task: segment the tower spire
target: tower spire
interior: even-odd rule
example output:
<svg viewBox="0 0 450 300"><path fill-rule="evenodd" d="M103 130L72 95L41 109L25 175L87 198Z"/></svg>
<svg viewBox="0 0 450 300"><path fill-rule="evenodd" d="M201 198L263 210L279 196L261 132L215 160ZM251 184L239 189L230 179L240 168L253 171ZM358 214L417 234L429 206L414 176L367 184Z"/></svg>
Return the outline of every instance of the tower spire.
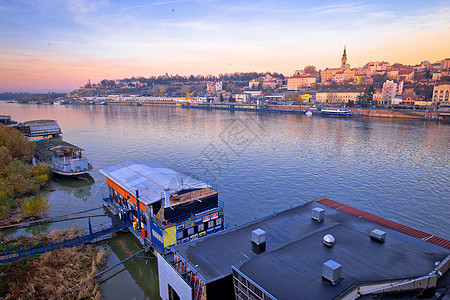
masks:
<svg viewBox="0 0 450 300"><path fill-rule="evenodd" d="M342 68L346 66L347 62L346 46L347 45L344 45L344 49L341 61L341 66Z"/></svg>

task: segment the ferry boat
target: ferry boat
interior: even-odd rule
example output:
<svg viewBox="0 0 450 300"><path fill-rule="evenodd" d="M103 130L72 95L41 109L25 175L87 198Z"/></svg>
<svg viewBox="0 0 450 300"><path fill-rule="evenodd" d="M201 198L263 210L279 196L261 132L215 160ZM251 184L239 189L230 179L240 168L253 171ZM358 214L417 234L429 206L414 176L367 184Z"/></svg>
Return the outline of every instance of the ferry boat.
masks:
<svg viewBox="0 0 450 300"><path fill-rule="evenodd" d="M103 198L103 204L108 213L117 221L125 223L132 234L146 247L151 248L154 253L164 253L173 246L186 243L218 232L224 229L223 205L218 201L218 194L214 186L150 161L124 161L124 162L99 170L106 178L109 193L107 198Z"/></svg>
<svg viewBox="0 0 450 300"><path fill-rule="evenodd" d="M322 109L321 112L321 116L340 117L348 117L356 115L352 113L351 110L344 108L328 108L326 109Z"/></svg>
<svg viewBox="0 0 450 300"><path fill-rule="evenodd" d="M75 176L86 175L92 168L87 159L82 156L82 151L85 150L81 148L61 140L57 142L58 145L54 146L49 149L51 152L52 157L50 165L52 172L60 175L69 176Z"/></svg>

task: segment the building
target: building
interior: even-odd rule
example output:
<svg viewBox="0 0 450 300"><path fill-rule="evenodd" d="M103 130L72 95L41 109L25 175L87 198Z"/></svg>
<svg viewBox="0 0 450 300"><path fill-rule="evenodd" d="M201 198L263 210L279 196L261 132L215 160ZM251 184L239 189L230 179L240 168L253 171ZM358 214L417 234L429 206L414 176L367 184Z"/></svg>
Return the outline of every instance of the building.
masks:
<svg viewBox="0 0 450 300"><path fill-rule="evenodd" d="M386 71L390 66L391 65L387 62L370 62L368 63L361 69L368 70L368 73L365 75L371 75L377 72L378 71Z"/></svg>
<svg viewBox="0 0 450 300"><path fill-rule="evenodd" d="M449 70L450 68L450 58L447 58L443 60L442 63L442 70Z"/></svg>
<svg viewBox="0 0 450 300"><path fill-rule="evenodd" d="M395 79L398 81L411 82L415 79L414 78L415 73L414 69L402 69L401 71L400 69Z"/></svg>
<svg viewBox="0 0 450 300"><path fill-rule="evenodd" d="M355 299L362 295L376 295L383 292L402 291L417 287L423 289L435 287L450 266L450 241L423 232L322 197L314 201L279 212L223 231L217 234L174 247L165 255L158 254L159 291L162 299L311 299L332 299L344 297Z"/></svg>
<svg viewBox="0 0 450 300"><path fill-rule="evenodd" d="M344 81L352 82L354 81L354 77L356 73L356 71L351 69L349 64L347 62L346 46L344 46L344 49L343 54L341 60L341 67L339 68L326 68L325 70L321 71L321 83L324 84L332 82L341 83L346 82Z"/></svg>
<svg viewBox="0 0 450 300"><path fill-rule="evenodd" d="M294 75L294 76L287 78L287 90L300 90L305 87L309 87L315 85L316 81L316 76L310 75Z"/></svg>
<svg viewBox="0 0 450 300"><path fill-rule="evenodd" d="M404 105L410 106L414 106L416 101L418 100L418 98L413 88L408 88L410 89L405 89L403 93L402 94L402 102L400 102Z"/></svg>
<svg viewBox="0 0 450 300"><path fill-rule="evenodd" d="M223 84L220 80L220 82L207 82L207 90L206 90L208 94L213 95L217 93L217 92L222 90L223 88Z"/></svg>
<svg viewBox="0 0 450 300"><path fill-rule="evenodd" d="M362 92L358 92L354 91L356 92L320 92L316 93L316 103L325 103L340 104L347 103L352 100L355 104L358 99L358 95L359 96L363 94Z"/></svg>
<svg viewBox="0 0 450 300"><path fill-rule="evenodd" d="M252 97L248 94L242 93L244 94L236 94L235 97L236 103L250 103L251 98Z"/></svg>
<svg viewBox="0 0 450 300"><path fill-rule="evenodd" d="M253 79L249 81L249 87L250 89L257 88L258 88L258 87L260 83L258 79Z"/></svg>
<svg viewBox="0 0 450 300"><path fill-rule="evenodd" d="M264 80L262 84L263 88L268 89L275 89L277 86L277 81L274 79L266 79L268 80Z"/></svg>
<svg viewBox="0 0 450 300"><path fill-rule="evenodd" d="M440 71L435 71L434 73L433 71L432 80L433 81L440 81L442 76L442 72Z"/></svg>
<svg viewBox="0 0 450 300"><path fill-rule="evenodd" d="M387 80L383 85L382 90L382 94L381 103L378 104L387 105L392 105L392 101L395 97L396 99L397 91L397 83L392 80Z"/></svg>
<svg viewBox="0 0 450 300"><path fill-rule="evenodd" d="M141 242L145 246L151 247L154 251L163 253L171 246L185 243L203 236L210 235L223 229L223 210L218 201L218 195L213 186L153 162L145 161L127 161L99 170L105 176L108 189L108 198L104 199L104 205L115 219L119 219L128 224L129 229Z"/></svg>
<svg viewBox="0 0 450 300"><path fill-rule="evenodd" d="M434 105L450 105L450 83L446 83L448 84L435 85L433 91L433 101L432 101Z"/></svg>

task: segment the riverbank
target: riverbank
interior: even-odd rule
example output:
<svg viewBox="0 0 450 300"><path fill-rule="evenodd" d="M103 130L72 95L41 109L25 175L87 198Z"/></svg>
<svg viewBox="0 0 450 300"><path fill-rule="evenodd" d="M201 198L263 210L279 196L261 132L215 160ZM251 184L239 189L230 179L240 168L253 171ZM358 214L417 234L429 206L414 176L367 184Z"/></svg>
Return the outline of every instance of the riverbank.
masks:
<svg viewBox="0 0 450 300"><path fill-rule="evenodd" d="M101 299L99 284L93 277L105 266L106 256L107 252L92 245L86 245L69 248L61 248L36 256L21 259L0 265L0 297L8 299ZM38 235L31 237L22 236L8 241L1 241L1 248L13 247L24 243L28 244L46 239L59 239L65 236L71 235L76 236L78 231L74 228L68 230L54 231L46 235Z"/></svg>

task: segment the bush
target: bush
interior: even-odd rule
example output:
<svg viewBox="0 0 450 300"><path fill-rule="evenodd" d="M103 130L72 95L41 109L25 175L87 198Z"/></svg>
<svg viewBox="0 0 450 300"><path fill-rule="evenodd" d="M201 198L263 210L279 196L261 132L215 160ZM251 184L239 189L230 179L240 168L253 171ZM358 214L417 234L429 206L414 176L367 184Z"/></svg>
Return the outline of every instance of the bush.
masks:
<svg viewBox="0 0 450 300"><path fill-rule="evenodd" d="M40 195L36 196L34 196L26 198L23 202L22 204L22 208L24 212L27 217L39 217L46 213L50 208L50 205L46 199L45 199Z"/></svg>
<svg viewBox="0 0 450 300"><path fill-rule="evenodd" d="M50 168L48 165L44 164L36 164L38 165L32 167L32 172L33 182L37 185L43 185L48 181L50 174Z"/></svg>
<svg viewBox="0 0 450 300"><path fill-rule="evenodd" d="M0 124L0 147L4 146L9 149L9 152L13 159L15 158L20 160L24 162L30 162L33 156L34 150L35 145L32 143L28 143L24 135L19 131L10 127L6 127Z"/></svg>

